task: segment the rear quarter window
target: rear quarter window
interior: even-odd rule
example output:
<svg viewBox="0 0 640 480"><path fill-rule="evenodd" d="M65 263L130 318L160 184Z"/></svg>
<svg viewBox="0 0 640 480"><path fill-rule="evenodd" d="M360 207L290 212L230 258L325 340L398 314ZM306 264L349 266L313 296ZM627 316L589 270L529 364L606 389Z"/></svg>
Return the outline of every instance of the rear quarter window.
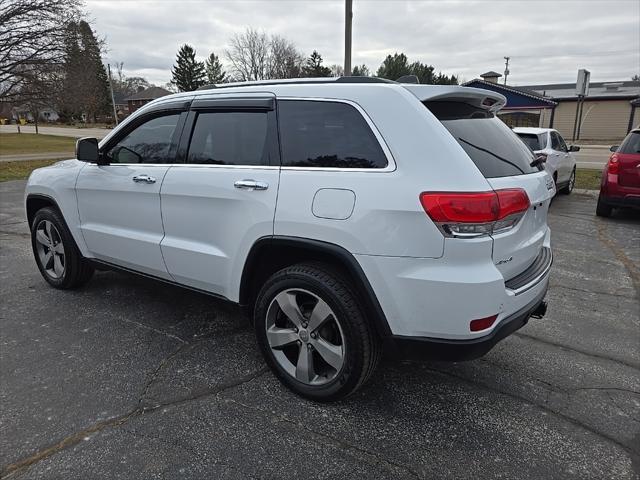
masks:
<svg viewBox="0 0 640 480"><path fill-rule="evenodd" d="M458 102L435 101L433 102L424 102L425 106L435 115L466 152L485 178L494 178L527 174L540 171L530 164L536 159L532 151L509 127L487 110L469 104Z"/></svg>
<svg viewBox="0 0 640 480"><path fill-rule="evenodd" d="M283 166L337 168L362 168L373 169L387 167L387 159L377 139L366 121L357 109L347 103L309 100L278 100L278 119L279 123Z"/></svg>

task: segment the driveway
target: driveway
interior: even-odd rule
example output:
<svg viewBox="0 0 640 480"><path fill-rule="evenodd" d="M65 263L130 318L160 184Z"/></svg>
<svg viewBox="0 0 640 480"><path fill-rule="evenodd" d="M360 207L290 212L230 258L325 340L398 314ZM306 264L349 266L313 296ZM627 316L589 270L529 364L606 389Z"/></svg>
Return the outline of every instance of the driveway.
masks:
<svg viewBox="0 0 640 480"><path fill-rule="evenodd" d="M640 270L640 220L624 214L605 221L594 216L595 198L583 195L560 196L552 204L550 217L555 255L547 318L532 321L480 360L464 363L383 362L368 386L346 401L325 406L300 399L281 386L264 366L247 322L235 309L203 295L123 273L99 272L82 291L55 291L42 280L33 261L21 204L24 181L0 183L0 405L0 475L23 479L67 478L116 479L187 478L419 478L634 479L640 474Z"/></svg>
<svg viewBox="0 0 640 480"><path fill-rule="evenodd" d="M57 136L76 137L74 138L87 137L94 137L100 139L113 130L102 128L81 128L52 126L39 126L38 130L40 134L44 134ZM0 134L5 133L17 133L17 125L0 125ZM21 131L24 133L36 133L33 125L20 126Z"/></svg>

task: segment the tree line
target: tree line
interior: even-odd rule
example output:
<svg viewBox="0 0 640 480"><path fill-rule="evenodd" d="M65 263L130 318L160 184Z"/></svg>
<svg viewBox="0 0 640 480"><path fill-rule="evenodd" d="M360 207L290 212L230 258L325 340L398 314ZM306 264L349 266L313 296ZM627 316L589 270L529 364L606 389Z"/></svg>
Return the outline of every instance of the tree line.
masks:
<svg viewBox="0 0 640 480"><path fill-rule="evenodd" d="M307 58L299 51L294 43L279 35L270 35L248 27L245 32L234 35L229 42L230 47L223 52L229 66L229 72L225 71L218 55L211 52L204 62L196 60L196 50L191 45L185 44L180 47L172 71L172 84L180 91L193 91L205 85L234 81L249 81L290 78L338 77L344 74L342 67L338 65L324 66L321 54L315 49ZM415 75L421 83L428 84L456 85L460 82L455 75L449 76L440 72L436 72L434 66L415 61L410 63L406 55L401 52L386 56L376 73L377 77L395 80L406 75ZM363 64L354 66L351 76L370 76L369 67Z"/></svg>
<svg viewBox="0 0 640 480"><path fill-rule="evenodd" d="M47 107L55 109L63 121L94 121L114 114L108 75L102 56L105 47L104 42L93 29L82 10L82 0L0 0L0 116L4 106L17 106L32 113L36 119L40 111ZM224 82L309 77L335 77L344 75L341 65L325 65L321 54L316 50L306 57L293 42L280 35L271 35L255 29L249 28L230 39L228 48L222 52L225 65L217 54L212 52L202 61L198 60L195 49L187 44L181 46L171 72L173 80L165 87L171 90L192 91L204 85ZM423 83L458 84L457 77L436 73L434 67L417 61L410 63L404 54L396 53L385 58L375 74L380 77L394 80L404 75L413 74ZM152 85L143 77L126 77L121 63L116 65L111 84L116 98L124 98ZM368 77L371 73L366 65L356 65L350 75Z"/></svg>

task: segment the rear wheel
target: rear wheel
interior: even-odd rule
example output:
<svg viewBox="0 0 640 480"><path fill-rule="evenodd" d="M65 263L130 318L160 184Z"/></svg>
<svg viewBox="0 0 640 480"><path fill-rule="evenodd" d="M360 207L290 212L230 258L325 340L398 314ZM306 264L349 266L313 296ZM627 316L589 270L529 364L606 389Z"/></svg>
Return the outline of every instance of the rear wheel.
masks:
<svg viewBox="0 0 640 480"><path fill-rule="evenodd" d="M576 168L574 167L571 174L568 184L561 190L561 193L567 195L571 193L574 188L576 179Z"/></svg>
<svg viewBox="0 0 640 480"><path fill-rule="evenodd" d="M599 195L596 210L596 215L602 217L610 217L612 213L613 208L609 205L604 202L600 196Z"/></svg>
<svg viewBox="0 0 640 480"><path fill-rule="evenodd" d="M81 255L60 213L52 207L46 207L37 212L31 226L31 234L32 246L37 265L44 279L52 286L59 289L70 289L78 287L88 282L92 275L94 270Z"/></svg>
<svg viewBox="0 0 640 480"><path fill-rule="evenodd" d="M365 383L375 368L380 354L380 341L366 321L355 297L342 275L321 264L298 264L279 271L269 278L259 293L254 312L254 324L259 345L267 362L278 378L295 393L317 401L334 401L350 395Z"/></svg>

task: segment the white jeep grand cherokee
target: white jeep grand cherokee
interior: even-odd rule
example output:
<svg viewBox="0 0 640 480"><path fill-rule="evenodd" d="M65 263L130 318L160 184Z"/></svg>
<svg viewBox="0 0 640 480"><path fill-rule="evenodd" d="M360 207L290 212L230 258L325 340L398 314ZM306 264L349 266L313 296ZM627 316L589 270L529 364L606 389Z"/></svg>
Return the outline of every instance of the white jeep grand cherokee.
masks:
<svg viewBox="0 0 640 480"><path fill-rule="evenodd" d="M494 113L506 103L501 94L465 87L400 84L375 78L349 78L231 84L163 97L138 110L99 143L89 138L78 140L76 158L34 171L26 188L26 207L36 262L45 280L58 289L76 288L89 280L95 267L123 269L214 295L248 307L264 357L280 380L298 394L320 401L336 400L356 391L371 375L385 346L390 353L452 360L478 358L533 316L543 316L552 256L546 216L555 185L524 144Z"/></svg>

